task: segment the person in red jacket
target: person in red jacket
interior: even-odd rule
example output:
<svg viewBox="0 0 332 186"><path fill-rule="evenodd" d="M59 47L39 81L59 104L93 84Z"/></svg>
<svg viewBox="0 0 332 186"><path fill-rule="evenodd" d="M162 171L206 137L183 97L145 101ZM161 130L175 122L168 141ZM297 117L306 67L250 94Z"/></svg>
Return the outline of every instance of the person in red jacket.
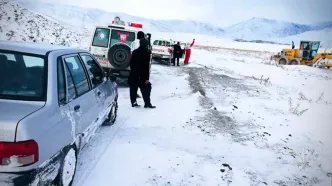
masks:
<svg viewBox="0 0 332 186"><path fill-rule="evenodd" d="M194 38L192 42L190 45L190 46L185 49L185 58L184 63L185 65L189 63L189 61L191 53L191 47L193 47L195 40Z"/></svg>

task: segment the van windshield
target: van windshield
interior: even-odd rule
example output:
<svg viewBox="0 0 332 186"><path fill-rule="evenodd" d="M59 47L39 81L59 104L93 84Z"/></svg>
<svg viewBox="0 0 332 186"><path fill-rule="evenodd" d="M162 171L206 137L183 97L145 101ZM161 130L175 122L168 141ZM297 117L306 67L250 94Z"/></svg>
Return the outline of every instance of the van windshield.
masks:
<svg viewBox="0 0 332 186"><path fill-rule="evenodd" d="M0 99L24 100L31 101L46 101L46 81L47 79L44 56L28 55L28 54L5 52L0 50Z"/></svg>
<svg viewBox="0 0 332 186"><path fill-rule="evenodd" d="M106 28L97 28L95 31L95 33L93 39L92 46L100 47L104 47L107 48L109 43L110 29Z"/></svg>

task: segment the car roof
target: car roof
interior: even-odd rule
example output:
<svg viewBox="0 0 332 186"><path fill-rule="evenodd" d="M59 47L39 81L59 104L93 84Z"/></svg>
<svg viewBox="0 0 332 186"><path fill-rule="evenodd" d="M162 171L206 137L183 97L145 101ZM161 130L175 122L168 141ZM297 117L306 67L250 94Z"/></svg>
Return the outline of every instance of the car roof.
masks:
<svg viewBox="0 0 332 186"><path fill-rule="evenodd" d="M49 52L51 51L62 50L67 50L73 52L87 52L87 51L59 45L46 44L42 43L27 42L11 41L0 41L0 50L8 50L12 51L28 53L40 55L45 55Z"/></svg>

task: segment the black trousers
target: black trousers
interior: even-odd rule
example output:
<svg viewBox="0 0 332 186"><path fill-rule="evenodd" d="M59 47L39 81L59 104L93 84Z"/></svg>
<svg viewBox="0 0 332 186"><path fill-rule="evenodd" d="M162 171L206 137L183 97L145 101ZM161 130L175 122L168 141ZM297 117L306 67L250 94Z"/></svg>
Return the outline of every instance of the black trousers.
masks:
<svg viewBox="0 0 332 186"><path fill-rule="evenodd" d="M141 83L139 88L140 88L141 93L145 104L145 106L147 106L151 105L151 98L150 100L151 92L152 88L151 83L145 84L146 83Z"/></svg>
<svg viewBox="0 0 332 186"><path fill-rule="evenodd" d="M145 105L151 105L151 102L150 97L152 88L151 83L147 84L146 84L142 82L142 83L130 85L130 99L132 104L136 102L137 96L137 92L139 87L141 92Z"/></svg>
<svg viewBox="0 0 332 186"><path fill-rule="evenodd" d="M177 61L177 66L179 66L179 57L175 57L175 55L172 60L173 65L175 65L175 58Z"/></svg>
<svg viewBox="0 0 332 186"><path fill-rule="evenodd" d="M137 97L137 93L139 86L138 84L131 84L129 90L130 88L130 99L132 104L136 102Z"/></svg>

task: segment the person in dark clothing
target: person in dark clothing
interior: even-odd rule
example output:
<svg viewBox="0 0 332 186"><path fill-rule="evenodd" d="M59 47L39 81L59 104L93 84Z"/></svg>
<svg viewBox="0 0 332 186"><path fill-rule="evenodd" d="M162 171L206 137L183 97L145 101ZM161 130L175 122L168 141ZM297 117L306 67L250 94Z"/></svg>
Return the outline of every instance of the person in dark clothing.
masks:
<svg viewBox="0 0 332 186"><path fill-rule="evenodd" d="M173 58L172 62L174 67L175 65L175 58L177 61L177 66L179 66L179 59L182 55L182 50L180 44L180 42L176 42L178 43L174 45L173 48Z"/></svg>
<svg viewBox="0 0 332 186"><path fill-rule="evenodd" d="M147 39L145 39L145 38L140 40L140 45L137 49L133 51L130 63L131 71L128 80L128 84L131 86L130 91L131 96L130 97L132 105L132 107L137 107L141 106L137 104L135 95L137 92L138 87L140 88L144 102L145 102L145 108L157 108L151 104L150 96L152 87L151 88L151 84L149 80L150 70L150 57L151 53L149 49L148 48L149 43Z"/></svg>
<svg viewBox="0 0 332 186"><path fill-rule="evenodd" d="M129 83L128 81L128 83L130 86L131 96L135 96L136 93L136 96L137 97L130 100L134 101L131 103L136 102L136 99L137 98L140 98L141 98L139 94L137 94L138 86L139 86L138 83L133 83L131 86ZM132 50L134 50L138 48L139 46L139 40L144 39L145 37L145 36L144 32L140 31L138 31L137 36L137 40L133 42ZM138 74L135 72L133 72L132 77L133 78L135 79L135 74ZM131 64L130 67L132 70L132 66ZM133 68L135 68L135 64L133 64L134 67ZM128 80L129 82L129 77Z"/></svg>
<svg viewBox="0 0 332 186"><path fill-rule="evenodd" d="M139 87L139 63L131 58L130 63L130 69L131 69L129 74L128 81L130 92L130 98L132 106L133 107L139 107L136 100L138 96L137 92ZM135 49L133 52L134 53Z"/></svg>
<svg viewBox="0 0 332 186"><path fill-rule="evenodd" d="M156 108L156 106L152 106L150 98L152 86L149 80L150 72L150 64L151 52L149 49L149 43L147 39L141 39L140 42L140 46L138 50L137 51L137 55L136 55L140 62L140 66L139 70L140 74L139 76L140 80L140 88L144 102L145 102L145 108Z"/></svg>

